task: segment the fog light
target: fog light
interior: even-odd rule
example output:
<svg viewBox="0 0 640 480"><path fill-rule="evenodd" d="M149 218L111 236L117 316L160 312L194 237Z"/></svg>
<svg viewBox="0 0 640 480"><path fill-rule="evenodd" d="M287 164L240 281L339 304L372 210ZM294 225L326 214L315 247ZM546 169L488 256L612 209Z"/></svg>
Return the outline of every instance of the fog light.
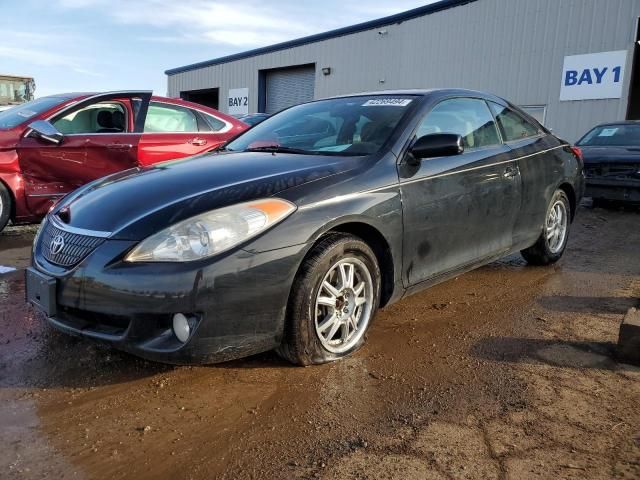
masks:
<svg viewBox="0 0 640 480"><path fill-rule="evenodd" d="M178 313L173 316L173 331L178 340L183 343L186 343L190 336L191 328L188 318L182 313Z"/></svg>

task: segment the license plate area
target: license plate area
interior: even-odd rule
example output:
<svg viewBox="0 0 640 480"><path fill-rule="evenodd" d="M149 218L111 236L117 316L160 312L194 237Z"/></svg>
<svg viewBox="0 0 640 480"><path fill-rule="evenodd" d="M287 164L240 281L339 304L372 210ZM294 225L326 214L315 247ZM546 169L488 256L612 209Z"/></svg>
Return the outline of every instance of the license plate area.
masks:
<svg viewBox="0 0 640 480"><path fill-rule="evenodd" d="M25 277L26 295L26 300L40 310L44 312L47 316L51 317L56 314L56 279L41 273L31 267L26 269Z"/></svg>

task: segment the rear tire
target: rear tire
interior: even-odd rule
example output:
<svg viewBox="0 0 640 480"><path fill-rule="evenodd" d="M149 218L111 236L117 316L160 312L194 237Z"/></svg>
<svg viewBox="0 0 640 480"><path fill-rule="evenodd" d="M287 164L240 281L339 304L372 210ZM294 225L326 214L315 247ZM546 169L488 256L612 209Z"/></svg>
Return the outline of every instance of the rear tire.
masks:
<svg viewBox="0 0 640 480"><path fill-rule="evenodd" d="M9 221L11 216L11 213L13 209L13 202L12 197L5 185L0 182L0 231L2 231Z"/></svg>
<svg viewBox="0 0 640 480"><path fill-rule="evenodd" d="M327 363L351 355L364 344L366 333L377 310L380 299L381 275L375 254L365 242L354 236L337 233L323 238L305 258L294 281L288 305L284 339L277 351L280 356L295 364L306 365Z"/></svg>
<svg viewBox="0 0 640 480"><path fill-rule="evenodd" d="M558 189L554 194L548 206L542 233L534 245L520 252L529 264L536 265L549 265L555 263L562 257L568 240L572 215L570 202L566 194L563 190Z"/></svg>

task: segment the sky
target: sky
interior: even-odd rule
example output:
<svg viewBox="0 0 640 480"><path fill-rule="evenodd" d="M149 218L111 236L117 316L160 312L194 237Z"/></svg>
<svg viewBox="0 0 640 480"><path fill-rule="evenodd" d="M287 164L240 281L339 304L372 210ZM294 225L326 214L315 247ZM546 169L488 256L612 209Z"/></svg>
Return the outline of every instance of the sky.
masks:
<svg viewBox="0 0 640 480"><path fill-rule="evenodd" d="M167 94L165 70L321 32L397 13L429 3L435 0L378 0L366 2L361 0L325 0L319 1L285 0L0 0L0 21L2 28L0 47L0 73L33 76L36 82L36 97L71 91L99 91L133 89L152 89L158 96Z"/></svg>

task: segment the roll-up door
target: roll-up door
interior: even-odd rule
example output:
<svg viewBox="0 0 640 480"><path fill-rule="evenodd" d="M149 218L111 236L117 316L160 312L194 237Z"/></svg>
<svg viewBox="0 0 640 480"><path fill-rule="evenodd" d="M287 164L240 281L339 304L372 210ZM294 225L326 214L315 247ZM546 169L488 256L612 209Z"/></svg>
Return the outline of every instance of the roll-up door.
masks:
<svg viewBox="0 0 640 480"><path fill-rule="evenodd" d="M266 72L266 80L265 84L266 92L266 106L265 111L270 114L275 113L285 108L295 105L313 100L314 96L315 76L315 66L306 66L304 67L298 67L273 70Z"/></svg>

